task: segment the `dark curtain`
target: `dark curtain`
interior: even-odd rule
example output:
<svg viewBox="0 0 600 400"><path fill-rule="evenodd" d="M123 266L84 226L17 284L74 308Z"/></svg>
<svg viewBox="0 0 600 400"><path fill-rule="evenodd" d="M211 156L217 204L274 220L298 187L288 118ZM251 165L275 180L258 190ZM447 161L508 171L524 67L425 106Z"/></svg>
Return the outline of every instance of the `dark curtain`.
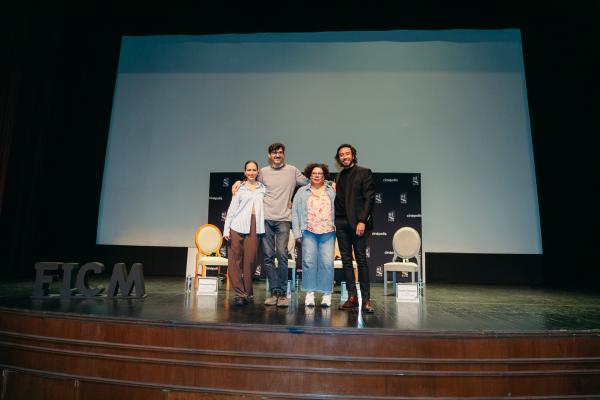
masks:
<svg viewBox="0 0 600 400"><path fill-rule="evenodd" d="M0 124L2 131L2 209L0 217L0 276L32 276L35 261L69 261L85 263L94 257L97 216L108 128L120 41L120 35L104 19L73 17L55 13L51 15L32 14L27 25L16 22L6 29L8 39L0 50L6 57L6 65L2 67L2 82L9 81L9 91L2 90L2 117Z"/></svg>
<svg viewBox="0 0 600 400"><path fill-rule="evenodd" d="M3 205L12 138L16 116L16 103L22 76L24 53L29 37L28 24L29 20L25 17L17 18L10 18L5 15L0 15L0 52L0 91L0 215L2 215Z"/></svg>

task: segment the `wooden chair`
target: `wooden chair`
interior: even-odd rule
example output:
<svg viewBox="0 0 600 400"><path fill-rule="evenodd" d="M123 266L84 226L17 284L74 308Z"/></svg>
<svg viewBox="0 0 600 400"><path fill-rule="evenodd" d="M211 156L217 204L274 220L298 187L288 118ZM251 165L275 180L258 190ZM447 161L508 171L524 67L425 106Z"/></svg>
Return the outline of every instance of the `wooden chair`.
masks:
<svg viewBox="0 0 600 400"><path fill-rule="evenodd" d="M198 276L205 277L207 266L217 266L220 274L222 266L228 267L228 259L219 255L223 240L222 234L220 230L217 226L210 224L204 224L197 229L194 236L195 238L195 243L198 250L196 260L194 282L194 289L197 289ZM228 275L225 273L226 283L227 290L229 287Z"/></svg>

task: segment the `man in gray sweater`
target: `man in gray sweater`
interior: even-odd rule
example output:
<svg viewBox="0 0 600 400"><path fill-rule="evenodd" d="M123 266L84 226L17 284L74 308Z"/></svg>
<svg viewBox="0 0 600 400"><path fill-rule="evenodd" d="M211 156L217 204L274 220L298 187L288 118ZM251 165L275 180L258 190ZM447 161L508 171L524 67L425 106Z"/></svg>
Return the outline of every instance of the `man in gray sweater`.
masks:
<svg viewBox="0 0 600 400"><path fill-rule="evenodd" d="M264 264L271 291L271 296L265 300L264 305L275 305L279 307L285 307L289 305L286 295L288 276L288 244L291 227L291 200L296 186L307 185L308 179L294 166L285 164L285 145L281 143L272 143L268 149L269 166L261 168L257 179L267 187L263 202L264 207L265 233L262 239L262 243L264 255ZM232 188L234 194L239 186L237 182ZM274 262L276 256L278 263L277 269Z"/></svg>
<svg viewBox="0 0 600 400"><path fill-rule="evenodd" d="M294 166L285 164L285 145L281 143L274 143L269 146L268 151L269 166L261 168L260 173L257 179L266 186L266 192L264 198L265 233L262 242L264 254L264 263L270 286L272 295L265 300L265 305L275 305L279 307L288 307L288 301L286 295L288 276L288 244L292 220L290 204L296 186L308 184L308 179ZM276 256L278 261L278 267L275 269L274 260Z"/></svg>

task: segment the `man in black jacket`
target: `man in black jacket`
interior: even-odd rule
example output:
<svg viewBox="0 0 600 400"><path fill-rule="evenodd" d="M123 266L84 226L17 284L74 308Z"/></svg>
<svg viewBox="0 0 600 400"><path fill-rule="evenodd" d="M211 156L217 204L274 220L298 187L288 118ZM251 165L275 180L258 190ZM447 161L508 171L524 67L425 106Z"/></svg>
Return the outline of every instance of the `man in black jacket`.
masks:
<svg viewBox="0 0 600 400"><path fill-rule="evenodd" d="M370 289L369 274L366 256L366 240L373 227L372 212L375 194L371 169L361 167L357 165L356 149L351 144L343 144L338 147L335 158L337 163L342 169L336 179L335 218L336 231L348 293L348 300L338 308L342 310L355 310L359 307L355 279L352 261L353 257L353 249L358 268L358 272L361 292L363 312L373 313L374 309L370 299Z"/></svg>

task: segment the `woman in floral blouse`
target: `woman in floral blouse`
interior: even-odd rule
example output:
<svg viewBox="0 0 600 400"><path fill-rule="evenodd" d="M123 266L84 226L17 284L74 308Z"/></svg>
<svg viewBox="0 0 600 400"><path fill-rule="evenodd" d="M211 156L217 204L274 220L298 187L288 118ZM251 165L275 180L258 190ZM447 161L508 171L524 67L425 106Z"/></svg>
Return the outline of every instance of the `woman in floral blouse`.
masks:
<svg viewBox="0 0 600 400"><path fill-rule="evenodd" d="M304 176L309 177L310 183L297 191L293 201L292 226L294 237L298 240L302 239L302 290L306 292L305 307L315 307L315 292L322 292L321 307L331 307L331 295L333 287L334 265L335 226L334 221L335 214L334 209L335 192L329 183L325 180L329 172L327 165L314 163L308 165L304 171Z"/></svg>

